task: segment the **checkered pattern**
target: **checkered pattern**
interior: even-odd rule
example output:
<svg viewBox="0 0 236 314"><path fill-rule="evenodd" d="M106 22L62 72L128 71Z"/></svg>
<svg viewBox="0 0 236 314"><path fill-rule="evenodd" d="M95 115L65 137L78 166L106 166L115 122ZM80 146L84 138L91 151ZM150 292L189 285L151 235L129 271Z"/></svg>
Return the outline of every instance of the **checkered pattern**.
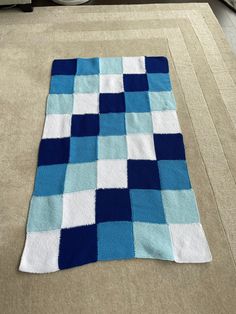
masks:
<svg viewBox="0 0 236 314"><path fill-rule="evenodd" d="M176 112L176 107L170 81L168 62L165 57L140 57L97 58L62 60L53 61L50 89L47 101L47 112L43 134L39 149L38 164L34 190L31 201L27 227L27 237L20 267L22 271L43 273L104 260L139 258L155 258L180 262L207 262L211 260L211 256L200 221L194 193L191 186L186 163L183 140Z"/></svg>

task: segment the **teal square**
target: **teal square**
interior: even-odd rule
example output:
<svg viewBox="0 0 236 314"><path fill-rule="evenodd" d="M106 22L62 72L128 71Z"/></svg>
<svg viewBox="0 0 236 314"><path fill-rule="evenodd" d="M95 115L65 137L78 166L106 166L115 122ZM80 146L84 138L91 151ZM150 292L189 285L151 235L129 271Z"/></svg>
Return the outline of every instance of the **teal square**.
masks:
<svg viewBox="0 0 236 314"><path fill-rule="evenodd" d="M159 160L158 163L159 174L161 187L162 190L180 190L191 189L191 185L190 180L188 173L187 165L185 160Z"/></svg>
<svg viewBox="0 0 236 314"><path fill-rule="evenodd" d="M74 90L74 75L53 75L52 77L51 75L50 88L50 94L73 94Z"/></svg>
<svg viewBox="0 0 236 314"><path fill-rule="evenodd" d="M64 192L67 193L85 190L89 190L96 189L97 181L97 163L95 162L91 162L87 163L69 164L68 164L67 168L65 181Z"/></svg>
<svg viewBox="0 0 236 314"><path fill-rule="evenodd" d="M99 76L97 75L79 75L75 76L75 92L80 93L98 93L99 91Z"/></svg>
<svg viewBox="0 0 236 314"><path fill-rule="evenodd" d="M145 112L143 113L126 113L126 130L127 134L138 133L146 134L149 133L153 133L153 129L151 113L149 112Z"/></svg>
<svg viewBox="0 0 236 314"><path fill-rule="evenodd" d="M99 136L98 141L98 158L99 160L104 159L127 159L127 145L125 136Z"/></svg>
<svg viewBox="0 0 236 314"><path fill-rule="evenodd" d="M195 223L199 223L199 215L195 195L193 190L161 190L163 204L165 212L167 223L180 224Z"/></svg>
<svg viewBox="0 0 236 314"><path fill-rule="evenodd" d="M108 113L104 114L100 114L100 135L108 136L109 135L122 135L126 134L125 127L125 114L123 113Z"/></svg>
<svg viewBox="0 0 236 314"><path fill-rule="evenodd" d="M98 241L98 260L103 261L101 260L129 259L134 258L134 250L133 231L133 227L131 222L125 222L118 221L114 222L99 223L97 227Z"/></svg>
<svg viewBox="0 0 236 314"><path fill-rule="evenodd" d="M166 260L174 260L170 235L169 229L168 225L164 224L143 223L139 222L134 222L133 227L135 247L135 258L150 258Z"/></svg>
<svg viewBox="0 0 236 314"><path fill-rule="evenodd" d="M79 75L88 75L99 74L99 58L78 58L77 61L77 69L76 74Z"/></svg>
<svg viewBox="0 0 236 314"><path fill-rule="evenodd" d="M161 192L158 190L131 189L130 191L130 195L132 211L132 217L133 221L146 222L165 224L166 222L165 218L163 205L162 203Z"/></svg>
<svg viewBox="0 0 236 314"><path fill-rule="evenodd" d="M125 96L126 112L150 112L149 96L147 92L125 92Z"/></svg>
<svg viewBox="0 0 236 314"><path fill-rule="evenodd" d="M149 92L150 106L152 111L157 111L172 110L176 110L176 104L174 96L172 92L173 91L168 91L164 92L164 91L162 92Z"/></svg>
<svg viewBox="0 0 236 314"><path fill-rule="evenodd" d="M172 88L171 87L170 78L168 73L148 73L147 75L148 79L149 91L154 92L171 91Z"/></svg>
<svg viewBox="0 0 236 314"><path fill-rule="evenodd" d="M71 114L73 110L73 94L49 94L47 98L47 105L46 114Z"/></svg>
<svg viewBox="0 0 236 314"><path fill-rule="evenodd" d="M31 232L46 231L60 229L62 221L62 207L63 209L62 200L62 195L55 195L43 197L33 196L31 200L27 225L27 232Z"/></svg>
<svg viewBox="0 0 236 314"><path fill-rule="evenodd" d="M101 58L99 59L100 63L100 74L121 74L123 73L122 58L120 57L112 57L110 58Z"/></svg>
<svg viewBox="0 0 236 314"><path fill-rule="evenodd" d="M66 173L67 164L55 164L51 165L39 166L37 169L36 175L35 179L34 190L33 194L36 196L43 196L56 195L63 194L64 186L65 175Z"/></svg>
<svg viewBox="0 0 236 314"><path fill-rule="evenodd" d="M70 163L81 163L95 161L97 160L97 137L95 136L82 136L80 137L71 137L70 140Z"/></svg>

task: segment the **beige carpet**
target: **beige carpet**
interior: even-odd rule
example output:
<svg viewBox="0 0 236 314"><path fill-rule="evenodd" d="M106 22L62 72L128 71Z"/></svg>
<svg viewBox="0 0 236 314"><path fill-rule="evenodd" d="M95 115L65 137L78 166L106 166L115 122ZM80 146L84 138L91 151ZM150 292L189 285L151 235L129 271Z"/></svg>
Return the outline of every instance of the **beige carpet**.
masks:
<svg viewBox="0 0 236 314"><path fill-rule="evenodd" d="M1 105L0 144L1 154L0 181L0 312L4 314L71 313L91 314L96 313L173 313L177 314L190 313L235 313L236 301L235 259L236 255L236 138L236 61L212 12L207 4L160 5L138 6L100 6L35 8L34 13L27 14L16 11L0 12L0 101ZM100 262L48 275L33 275L17 272L18 265L24 242L28 205L33 187L38 147L43 127L46 96L48 92L51 63L54 58L86 56L146 55L167 55L170 61L173 86L178 108L179 117L184 136L191 179L197 196L202 221L213 256L213 262L209 264L184 265L154 260L141 260Z"/></svg>

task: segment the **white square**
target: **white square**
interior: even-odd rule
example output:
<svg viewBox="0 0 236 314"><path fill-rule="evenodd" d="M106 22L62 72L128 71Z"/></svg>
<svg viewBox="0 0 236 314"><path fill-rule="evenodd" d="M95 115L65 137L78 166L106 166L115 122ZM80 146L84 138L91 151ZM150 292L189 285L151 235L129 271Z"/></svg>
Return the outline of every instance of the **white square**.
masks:
<svg viewBox="0 0 236 314"><path fill-rule="evenodd" d="M98 166L97 171L97 184L98 188L127 188L127 161L125 160L99 160L97 163Z"/></svg>
<svg viewBox="0 0 236 314"><path fill-rule="evenodd" d="M145 62L145 57L123 57L123 72L126 74L141 74L146 73Z"/></svg>
<svg viewBox="0 0 236 314"><path fill-rule="evenodd" d="M27 233L25 245L19 269L20 271L36 273L41 273L54 272L59 270L58 264L59 246L60 234L60 230L54 230L52 231Z"/></svg>
<svg viewBox="0 0 236 314"><path fill-rule="evenodd" d="M156 156L155 151L153 136L151 135L142 135L138 134L140 135L127 135L128 156L128 159L132 159L151 160L156 160Z"/></svg>
<svg viewBox="0 0 236 314"><path fill-rule="evenodd" d="M63 196L63 211L62 228L69 228L73 227L80 226L95 224L95 190L88 190L84 191L70 193L65 193Z"/></svg>
<svg viewBox="0 0 236 314"><path fill-rule="evenodd" d="M123 75L115 74L113 75L100 75L100 93L119 93L124 91L123 80Z"/></svg>
<svg viewBox="0 0 236 314"><path fill-rule="evenodd" d="M84 114L95 113L93 114L99 113L99 94L97 93L77 93L79 94L74 94L74 98L73 111L74 114Z"/></svg>
<svg viewBox="0 0 236 314"><path fill-rule="evenodd" d="M171 224L169 225L172 242L174 257L175 261L179 263L199 263L210 262L212 259L211 253L208 245L201 223L194 223L192 224Z"/></svg>
<svg viewBox="0 0 236 314"><path fill-rule="evenodd" d="M177 114L175 110L165 110L167 111L162 111L152 112L153 129L154 133L159 134L170 134L181 133L181 131L178 119Z"/></svg>
<svg viewBox="0 0 236 314"><path fill-rule="evenodd" d="M46 117L45 121L43 134L43 138L57 138L70 137L71 131L71 115L69 114L47 114Z"/></svg>

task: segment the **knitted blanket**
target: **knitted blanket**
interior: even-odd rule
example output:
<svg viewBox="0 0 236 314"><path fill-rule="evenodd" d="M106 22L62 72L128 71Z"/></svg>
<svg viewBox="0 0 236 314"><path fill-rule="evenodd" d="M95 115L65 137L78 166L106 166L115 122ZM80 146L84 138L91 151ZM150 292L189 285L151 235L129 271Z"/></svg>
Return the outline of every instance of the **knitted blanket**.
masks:
<svg viewBox="0 0 236 314"><path fill-rule="evenodd" d="M209 262L212 258L199 218L199 214L194 192L191 186L186 163L183 139L176 112L176 106L171 86L168 63L165 57L142 57L84 58L61 60L53 60L50 90L47 100L46 118L42 138L39 149L38 164L34 189L30 204L25 245L19 270L36 273L52 272L97 261L139 258L161 259L183 263L196 263Z"/></svg>

